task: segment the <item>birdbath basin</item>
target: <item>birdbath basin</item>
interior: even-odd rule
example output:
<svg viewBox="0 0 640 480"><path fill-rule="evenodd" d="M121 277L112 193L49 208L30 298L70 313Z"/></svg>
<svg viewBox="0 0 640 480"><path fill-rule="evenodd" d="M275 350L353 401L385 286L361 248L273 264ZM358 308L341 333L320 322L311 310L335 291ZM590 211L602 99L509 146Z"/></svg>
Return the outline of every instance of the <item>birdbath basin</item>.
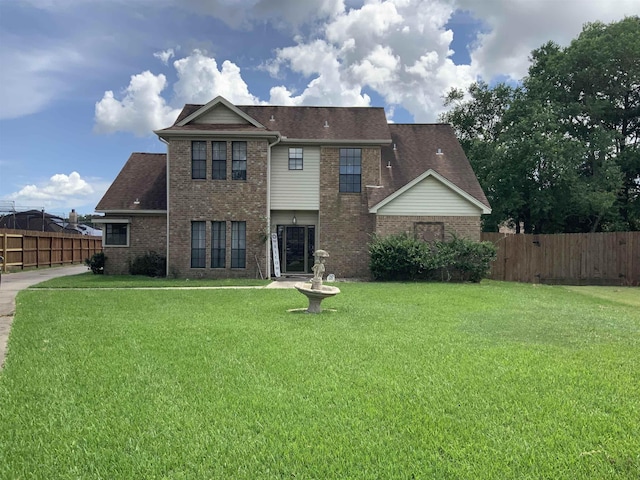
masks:
<svg viewBox="0 0 640 480"><path fill-rule="evenodd" d="M316 285L317 288L313 289L310 281L305 283L298 283L294 285L296 289L307 297L309 301L309 305L306 311L309 313L319 313L322 311L321 304L322 300L336 295L340 293L339 288L331 286L321 285Z"/></svg>

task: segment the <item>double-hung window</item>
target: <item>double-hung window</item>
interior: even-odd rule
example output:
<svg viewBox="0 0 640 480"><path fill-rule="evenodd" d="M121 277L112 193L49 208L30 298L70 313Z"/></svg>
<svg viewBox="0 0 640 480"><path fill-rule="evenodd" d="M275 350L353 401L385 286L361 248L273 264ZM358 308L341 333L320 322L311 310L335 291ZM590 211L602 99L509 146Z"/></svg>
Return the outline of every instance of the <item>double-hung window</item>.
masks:
<svg viewBox="0 0 640 480"><path fill-rule="evenodd" d="M231 239L231 268L246 268L246 222L232 222Z"/></svg>
<svg viewBox="0 0 640 480"><path fill-rule="evenodd" d="M191 223L191 268L205 268L206 256L205 250L206 250L205 221L195 221Z"/></svg>
<svg viewBox="0 0 640 480"><path fill-rule="evenodd" d="M289 170L303 170L303 148L291 147L289 150Z"/></svg>
<svg viewBox="0 0 640 480"><path fill-rule="evenodd" d="M215 179L222 180L226 179L227 160L226 141L213 141L212 144L212 178Z"/></svg>
<svg viewBox="0 0 640 480"><path fill-rule="evenodd" d="M192 179L206 179L206 141L192 141Z"/></svg>
<svg viewBox="0 0 640 480"><path fill-rule="evenodd" d="M211 268L225 268L226 264L226 222L222 221L212 221L212 236L211 259Z"/></svg>
<svg viewBox="0 0 640 480"><path fill-rule="evenodd" d="M339 191L349 193L357 193L361 192L361 148L340 148L339 167Z"/></svg>
<svg viewBox="0 0 640 480"><path fill-rule="evenodd" d="M246 180L247 172L247 142L243 141L236 142L232 142L232 180Z"/></svg>

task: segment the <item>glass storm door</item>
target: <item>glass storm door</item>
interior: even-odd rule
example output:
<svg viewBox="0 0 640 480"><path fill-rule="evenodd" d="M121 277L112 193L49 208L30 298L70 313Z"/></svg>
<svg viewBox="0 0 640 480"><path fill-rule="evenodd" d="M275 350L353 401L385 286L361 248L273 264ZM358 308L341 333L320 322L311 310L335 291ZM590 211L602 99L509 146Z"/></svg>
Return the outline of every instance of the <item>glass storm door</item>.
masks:
<svg viewBox="0 0 640 480"><path fill-rule="evenodd" d="M280 261L283 268L283 273L310 273L314 262L313 253L315 250L315 226L293 226L277 225L278 242L280 251Z"/></svg>

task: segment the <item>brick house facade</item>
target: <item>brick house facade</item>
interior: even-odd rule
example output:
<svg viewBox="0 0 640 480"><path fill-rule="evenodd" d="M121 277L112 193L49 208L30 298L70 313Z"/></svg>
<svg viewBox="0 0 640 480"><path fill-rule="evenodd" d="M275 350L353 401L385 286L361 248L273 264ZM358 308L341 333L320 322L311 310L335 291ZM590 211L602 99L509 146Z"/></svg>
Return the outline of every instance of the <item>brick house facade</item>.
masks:
<svg viewBox="0 0 640 480"><path fill-rule="evenodd" d="M438 124L420 125L388 124L382 108L235 106L220 96L206 105L186 105L173 126L155 132L167 144L167 154L134 153L95 209L104 213L103 245L106 256L105 274L126 273L131 260L151 250L167 256L167 274L181 278L212 278L272 276L275 272L271 237L275 235L280 269L284 275L310 274L314 250L321 248L330 252L326 270L340 278L368 278L368 244L372 234L385 235L406 232L426 241L457 235L480 240L480 216L490 212L489 204L450 126Z"/></svg>

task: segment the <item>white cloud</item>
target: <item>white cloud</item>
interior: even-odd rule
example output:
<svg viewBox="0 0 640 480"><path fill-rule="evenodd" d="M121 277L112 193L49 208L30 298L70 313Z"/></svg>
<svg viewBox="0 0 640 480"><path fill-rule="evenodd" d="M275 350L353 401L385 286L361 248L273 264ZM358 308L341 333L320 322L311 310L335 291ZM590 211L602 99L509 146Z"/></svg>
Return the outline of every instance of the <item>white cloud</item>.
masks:
<svg viewBox="0 0 640 480"><path fill-rule="evenodd" d="M171 48L163 51L156 52L152 55L156 58L160 59L164 65L168 65L168 61L175 56L175 54L174 49Z"/></svg>
<svg viewBox="0 0 640 480"><path fill-rule="evenodd" d="M497 0L480 2L476 0L455 0L458 7L471 12L486 25L487 31L479 36L478 40L471 53L473 68L488 81L497 76L507 75L516 80L527 74L530 52L551 40L565 46L580 33L584 24L588 22L599 21L606 23L620 20L626 15L637 15L640 10L638 0L599 0L595 1L569 0L550 2L546 0Z"/></svg>
<svg viewBox="0 0 640 480"><path fill-rule="evenodd" d="M148 71L133 76L129 85L125 90L123 99L118 101L112 91L106 91L102 99L95 106L95 131L99 133L112 133L118 131L130 131L139 136L150 135L153 130L169 126L174 122L180 109L174 109L167 105L161 93L166 87L166 78L163 74L155 75Z"/></svg>
<svg viewBox="0 0 640 480"><path fill-rule="evenodd" d="M95 206L108 187L110 183L96 178L84 179L79 173L74 171L69 174L55 174L42 183L26 185L18 191L8 195L2 198L13 202L21 209L36 208L44 208L48 211L55 210L64 212L74 208L79 212L92 212Z"/></svg>
<svg viewBox="0 0 640 480"><path fill-rule="evenodd" d="M176 97L174 101L178 104L191 103L204 104L220 94L233 103L240 104L252 104L259 103L259 99L250 93L247 85L241 75L240 67L226 59L219 70L215 59L207 56L199 50L194 50L190 56L174 61L173 65L177 72L178 80L174 87Z"/></svg>
<svg viewBox="0 0 640 480"><path fill-rule="evenodd" d="M381 95L388 105L401 105L419 121L434 121L442 108L442 97L451 86L463 87L476 79L470 66L457 66L450 60L452 32L444 28L453 11L452 5L444 0L428 2L413 0L368 1L361 7L338 13L325 24L323 37L300 42L295 46L276 50L276 58L264 67L272 74L281 74L284 68L311 79L305 90L296 96L283 85L271 91L271 101L284 98L296 104L366 105L371 101L364 92L367 87Z"/></svg>
<svg viewBox="0 0 640 480"><path fill-rule="evenodd" d="M316 0L305 2L294 0L214 0L186 0L181 8L218 17L235 26L268 22L295 25L307 22L306 35L290 28L294 45L276 49L273 58L265 60L259 67L283 83L270 89L269 103L288 105L332 105L364 106L372 104L368 91L373 91L382 97L390 113L401 106L419 122L434 121L443 110L442 98L450 88L464 88L481 76L488 82L500 74L519 79L527 72L530 51L551 40L566 44L579 33L584 22L597 19L611 21L630 11L636 0L581 2L574 0L553 3L553 16L547 0L497 0L490 2L478 2L474 0L369 0L362 2L346 2L342 0ZM184 103L204 103L221 94L235 104L258 104L264 102L251 92L238 64L226 59L219 65L217 59L200 50L195 50L187 56L173 61L178 80L172 85L172 95L168 96L166 77L147 72L133 76L120 101L110 90L96 106L96 131L131 131L139 135L170 125ZM467 10L485 25L485 30L470 47L471 65L453 64L451 46L454 34L446 25L457 9ZM176 55L171 49L153 54L166 63ZM302 78L307 84L301 89L291 86L299 83ZM164 5L172 4L172 0L165 0Z"/></svg>

